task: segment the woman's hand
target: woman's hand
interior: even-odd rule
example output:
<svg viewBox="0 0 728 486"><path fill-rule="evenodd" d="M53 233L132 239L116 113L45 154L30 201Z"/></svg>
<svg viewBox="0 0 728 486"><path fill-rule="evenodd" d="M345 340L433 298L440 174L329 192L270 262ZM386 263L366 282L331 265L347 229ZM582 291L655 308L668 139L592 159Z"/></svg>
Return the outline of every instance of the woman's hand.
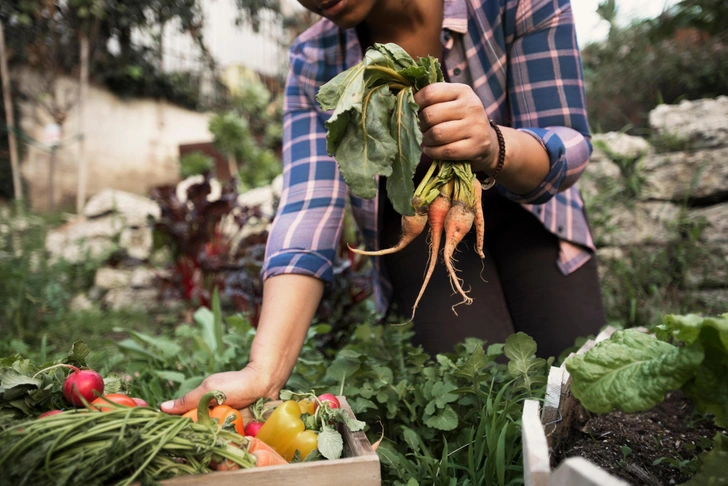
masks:
<svg viewBox="0 0 728 486"><path fill-rule="evenodd" d="M423 88L414 95L415 102L420 106L419 119L423 137L423 150L426 155L436 160L470 160L474 171L493 172L498 158L498 145L496 136L490 124L481 101L469 85L454 83L434 83Z"/></svg>
<svg viewBox="0 0 728 486"><path fill-rule="evenodd" d="M169 401L161 404L160 409L164 412L172 414L182 414L197 407L200 398L207 392L211 390L219 390L226 394L225 404L237 409L242 409L261 397L277 399L280 390L268 385L268 374L259 372L252 363L240 371L223 372L208 376L197 388L178 399Z"/></svg>

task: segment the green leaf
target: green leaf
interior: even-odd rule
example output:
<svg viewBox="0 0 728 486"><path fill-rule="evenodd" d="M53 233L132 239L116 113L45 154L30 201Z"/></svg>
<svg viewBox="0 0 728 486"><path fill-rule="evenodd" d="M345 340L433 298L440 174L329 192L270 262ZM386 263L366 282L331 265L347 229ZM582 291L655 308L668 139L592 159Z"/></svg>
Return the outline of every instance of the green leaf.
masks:
<svg viewBox="0 0 728 486"><path fill-rule="evenodd" d="M342 358L344 359L337 358L329 367L326 371L326 375L338 383L345 381L348 376L350 376L358 370L361 366L359 362L350 359Z"/></svg>
<svg viewBox="0 0 728 486"><path fill-rule="evenodd" d="M689 481L682 486L693 486L716 485L726 484L727 477L726 472L726 463L728 463L728 437L718 432L715 436L712 450L704 453L699 456L700 462L700 466L696 475Z"/></svg>
<svg viewBox="0 0 728 486"><path fill-rule="evenodd" d="M213 311L205 307L201 307L196 310L193 317L200 327L202 331L202 338L212 354L221 353L224 346L222 341L223 329L219 300L216 289L213 294L213 298L212 303Z"/></svg>
<svg viewBox="0 0 728 486"><path fill-rule="evenodd" d="M671 330L674 337L688 344L695 342L699 338L701 334L711 329L716 331L718 340L709 340L710 343L722 346L724 352L728 353L728 314L723 314L720 318L704 317L694 314L682 315L666 315L664 318L664 324Z"/></svg>
<svg viewBox="0 0 728 486"><path fill-rule="evenodd" d="M355 112L346 127L346 131L333 154L338 163L342 175L354 194L365 199L371 199L376 195L377 189L376 176L390 176L392 171L392 164L397 148L390 132L390 118L389 111L393 109L395 104L395 99L391 94L387 85L375 87L366 93L362 100L362 110L361 114Z"/></svg>
<svg viewBox="0 0 728 486"><path fill-rule="evenodd" d="M449 404L444 409L440 410L437 414L432 416L426 422L426 426L445 431L454 430L458 424L458 417L456 413Z"/></svg>
<svg viewBox="0 0 728 486"><path fill-rule="evenodd" d="M182 348L171 340L161 337L155 337L129 329L121 328L116 327L113 331L118 332L125 332L131 335L137 339L151 346L161 353L163 358L170 358L177 357L180 353ZM157 355L142 349L145 353L154 359L158 359Z"/></svg>
<svg viewBox="0 0 728 486"><path fill-rule="evenodd" d="M694 375L704 356L701 346L692 346L688 348L679 348L636 330L616 331L611 338L600 343L583 355L577 355L567 359L565 364L572 378L571 388L575 397L579 399L587 410L599 413L608 412L616 408L628 413L648 410L663 400L666 393L679 388Z"/></svg>
<svg viewBox="0 0 728 486"><path fill-rule="evenodd" d="M38 378L34 378L27 376L9 368L0 369L0 395L2 395L3 401L9 401L14 400L24 395L30 390L39 388L43 382Z"/></svg>
<svg viewBox="0 0 728 486"><path fill-rule="evenodd" d="M509 360L508 367L508 373L519 380L519 384L517 388L526 390L530 392L536 387L543 385L547 379L544 372L546 367L546 362L544 359L535 357L537 346L535 341L525 333L519 332L508 337L505 344L504 351L506 356Z"/></svg>
<svg viewBox="0 0 728 486"><path fill-rule="evenodd" d="M188 378L183 381L178 388L176 394L180 397L188 393L198 387L202 382L205 378L205 376L196 376L194 377Z"/></svg>
<svg viewBox="0 0 728 486"><path fill-rule="evenodd" d="M176 383L185 383L186 377L184 373L173 371L155 371L156 376L163 380L167 380Z"/></svg>
<svg viewBox="0 0 728 486"><path fill-rule="evenodd" d="M318 448L320 453L327 459L331 460L340 458L343 450L343 440L341 435L335 430L329 427L324 426L323 430L318 435Z"/></svg>
<svg viewBox="0 0 728 486"><path fill-rule="evenodd" d="M435 403L438 408L443 408L447 403L451 403L457 400L459 398L458 394L450 393L458 388L454 385L449 383L442 382L438 382L434 384L432 390L432 394L434 398Z"/></svg>
<svg viewBox="0 0 728 486"><path fill-rule="evenodd" d="M467 362L455 373L455 376L470 379L475 378L479 373L481 369L488 365L490 360L483 350L482 346L476 346L473 351Z"/></svg>
<svg viewBox="0 0 728 486"><path fill-rule="evenodd" d="M395 210L402 215L414 215L412 204L415 189L413 179L418 164L422 154L421 146L422 136L419 126L418 112L419 108L414 100L412 87L398 91L396 104L391 116L391 135L396 145L396 152L392 165L392 173L387 179L387 194Z"/></svg>
<svg viewBox="0 0 728 486"><path fill-rule="evenodd" d="M74 361L80 363L84 363L90 352L90 347L83 341L77 341L73 343L73 344L67 358L70 361Z"/></svg>

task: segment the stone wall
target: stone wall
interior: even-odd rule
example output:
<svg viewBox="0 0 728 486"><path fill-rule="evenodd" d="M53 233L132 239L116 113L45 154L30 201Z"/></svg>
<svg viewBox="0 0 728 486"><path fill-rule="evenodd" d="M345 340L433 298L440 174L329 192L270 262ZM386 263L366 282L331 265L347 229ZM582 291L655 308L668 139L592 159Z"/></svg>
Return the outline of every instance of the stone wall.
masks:
<svg viewBox="0 0 728 486"><path fill-rule="evenodd" d="M673 274L663 287L658 284L657 292L678 292L673 301L696 306L690 311L727 312L728 306L728 96L712 100L688 101L673 106L661 105L649 115L653 134L651 144L642 138L615 133L594 136L595 148L590 165L578 184L584 196L598 249L603 279L608 285L610 278L619 278L618 274L609 271L615 261L649 270L659 265L670 267Z"/></svg>

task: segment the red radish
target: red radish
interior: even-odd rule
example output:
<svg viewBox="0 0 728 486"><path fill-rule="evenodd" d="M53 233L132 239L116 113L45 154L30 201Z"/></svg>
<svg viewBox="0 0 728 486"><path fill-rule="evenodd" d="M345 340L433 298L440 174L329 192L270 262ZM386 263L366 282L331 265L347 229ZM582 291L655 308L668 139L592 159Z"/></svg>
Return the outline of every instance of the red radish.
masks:
<svg viewBox="0 0 728 486"><path fill-rule="evenodd" d="M52 410L44 413L39 416L38 419L41 419L50 416L62 413L64 411L60 410Z"/></svg>
<svg viewBox="0 0 728 486"><path fill-rule="evenodd" d="M137 405L138 406L142 406L147 407L149 406L147 402L144 399L134 397L132 398Z"/></svg>
<svg viewBox="0 0 728 486"><path fill-rule="evenodd" d="M244 428L245 435L251 437L255 437L262 426L263 426L264 422L256 421L251 421L246 424Z"/></svg>
<svg viewBox="0 0 728 486"><path fill-rule="evenodd" d="M100 374L92 370L80 370L74 366L69 366L73 371L68 376L64 382L63 389L63 394L67 401L77 407L85 406L83 400L89 403L104 393L104 384L103 379Z"/></svg>
<svg viewBox="0 0 728 486"><path fill-rule="evenodd" d="M329 407L333 409L337 409L340 408L340 403L338 399L333 394L327 393L317 396L318 399L314 405L314 410L317 410L319 406L319 403L323 404L324 403L328 403Z"/></svg>

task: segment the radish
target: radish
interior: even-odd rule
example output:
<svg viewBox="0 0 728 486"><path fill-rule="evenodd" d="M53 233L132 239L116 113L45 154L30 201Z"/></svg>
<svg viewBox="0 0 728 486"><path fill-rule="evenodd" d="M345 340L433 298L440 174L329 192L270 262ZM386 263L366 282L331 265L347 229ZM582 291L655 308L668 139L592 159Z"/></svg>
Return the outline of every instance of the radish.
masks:
<svg viewBox="0 0 728 486"><path fill-rule="evenodd" d="M99 396L103 395L104 389L104 384L103 379L100 374L92 370L81 370L75 367L71 367L74 371L70 373L64 382L63 389L63 394L67 401L77 407L84 406L84 399L88 404Z"/></svg>
<svg viewBox="0 0 728 486"><path fill-rule="evenodd" d="M147 402L144 400L140 398L134 397L132 397L133 401L135 402L137 406L142 406L147 407L149 406Z"/></svg>
<svg viewBox="0 0 728 486"><path fill-rule="evenodd" d="M246 424L244 428L245 435L251 437L255 437L262 426L263 426L264 422L256 421L251 421Z"/></svg>
<svg viewBox="0 0 728 486"><path fill-rule="evenodd" d="M104 381L100 374L92 370L81 370L75 366L66 364L57 364L41 370L36 373L33 378L39 374L55 368L62 367L71 369L72 371L66 378L63 385L63 394L66 400L76 407L81 407L85 405L84 402L89 403L104 393Z"/></svg>

